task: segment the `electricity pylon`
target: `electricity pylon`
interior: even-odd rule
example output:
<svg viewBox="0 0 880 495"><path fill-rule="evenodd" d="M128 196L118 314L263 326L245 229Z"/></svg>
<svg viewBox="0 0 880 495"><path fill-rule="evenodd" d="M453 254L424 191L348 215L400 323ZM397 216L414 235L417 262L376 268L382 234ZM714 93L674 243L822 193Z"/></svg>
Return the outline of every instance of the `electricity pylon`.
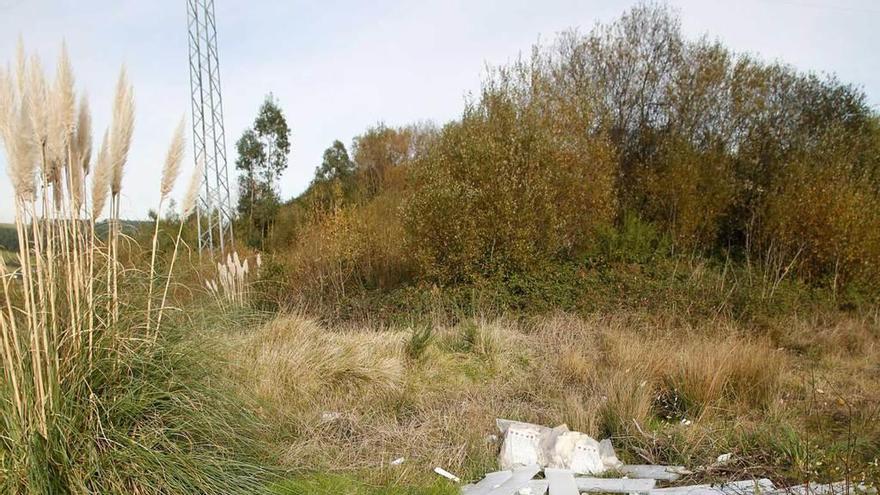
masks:
<svg viewBox="0 0 880 495"><path fill-rule="evenodd" d="M194 159L197 164L204 161L204 177L197 210L197 220L200 250L208 249L212 252L217 247L222 252L233 246L232 214L226 152L214 6L214 0L187 0L189 41L189 53Z"/></svg>

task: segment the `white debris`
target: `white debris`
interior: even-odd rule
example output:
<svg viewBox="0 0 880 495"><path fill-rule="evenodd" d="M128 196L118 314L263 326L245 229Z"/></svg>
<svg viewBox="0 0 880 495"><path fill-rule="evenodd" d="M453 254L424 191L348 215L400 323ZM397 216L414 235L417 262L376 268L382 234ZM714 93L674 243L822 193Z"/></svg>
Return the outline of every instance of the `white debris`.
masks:
<svg viewBox="0 0 880 495"><path fill-rule="evenodd" d="M503 442L499 456L499 463L502 469L507 469L534 464L544 468L567 469L579 474L600 474L610 469L616 469L623 465L617 457L610 440L597 441L584 433L570 431L565 424L553 428L527 423L497 418L496 423L503 437Z"/></svg>
<svg viewBox="0 0 880 495"><path fill-rule="evenodd" d="M405 458L404 457L400 457L391 461L390 464L392 466L397 466L402 464L405 462Z"/></svg>
<svg viewBox="0 0 880 495"><path fill-rule="evenodd" d="M498 471L489 473L480 481L473 485L467 485L462 488L462 494L467 495L484 495L499 487L503 483L513 476L511 471Z"/></svg>
<svg viewBox="0 0 880 495"><path fill-rule="evenodd" d="M578 487L571 471L560 469L547 468L545 471L545 476L548 482L549 486L550 495L579 495Z"/></svg>
<svg viewBox="0 0 880 495"><path fill-rule="evenodd" d="M605 439L599 442L599 452L601 460L605 470L614 469L618 469L624 465L618 458L612 444L611 439Z"/></svg>
<svg viewBox="0 0 880 495"><path fill-rule="evenodd" d="M545 455L541 448L542 428L535 425L523 424L512 424L507 428L499 459L500 467L505 470L519 466L536 465L542 466L546 465Z"/></svg>
<svg viewBox="0 0 880 495"><path fill-rule="evenodd" d="M578 432L564 432L557 438L553 450L553 456L549 466L558 469L567 469L579 474L600 474L606 470L599 453L599 443L588 435Z"/></svg>
<svg viewBox="0 0 880 495"><path fill-rule="evenodd" d="M716 464L721 465L725 464L731 461L732 459L732 453L724 453L726 454L719 455L716 460Z"/></svg>
<svg viewBox="0 0 880 495"><path fill-rule="evenodd" d="M331 422L340 419L343 415L339 412L335 412L329 411L327 412L323 412L321 416L321 421L326 423L327 422Z"/></svg>
<svg viewBox="0 0 880 495"><path fill-rule="evenodd" d="M621 473L631 478L644 479L652 479L666 481L674 481L682 477L680 476L693 473L681 466L645 465L624 465L616 469Z"/></svg>
<svg viewBox="0 0 880 495"><path fill-rule="evenodd" d="M763 478L756 480L744 480L725 483L696 485L655 489L651 491L651 495L731 495L758 494L771 492L775 490L775 486L770 479Z"/></svg>
<svg viewBox="0 0 880 495"><path fill-rule="evenodd" d="M460 478L445 470L439 467L435 467L434 470L435 473L448 479L457 483L460 483Z"/></svg>
<svg viewBox="0 0 880 495"><path fill-rule="evenodd" d="M591 493L623 493L627 494L636 493L650 493L655 485L655 480L651 479L625 479L577 477L575 480L577 487L580 492Z"/></svg>

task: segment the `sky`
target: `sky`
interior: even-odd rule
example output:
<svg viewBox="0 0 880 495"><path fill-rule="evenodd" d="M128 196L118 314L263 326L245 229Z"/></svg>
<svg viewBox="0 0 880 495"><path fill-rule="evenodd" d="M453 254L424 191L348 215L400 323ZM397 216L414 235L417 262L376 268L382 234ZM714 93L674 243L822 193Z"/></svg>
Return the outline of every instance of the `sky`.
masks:
<svg viewBox="0 0 880 495"><path fill-rule="evenodd" d="M375 0L370 1L216 0L216 15L230 176L234 176L234 142L252 122L262 101L270 91L279 102L293 131L290 164L280 183L282 197L289 198L305 190L326 148L337 138L349 146L353 137L379 122L394 126L426 120L441 124L460 116L467 95L478 90L486 67L510 62L537 42L551 42L558 33L574 27L586 32L598 22L611 22L636 2L608 0ZM124 64L134 85L137 108L135 134L123 184L122 217L141 218L158 202L159 179L166 149L180 118L190 119L186 1L177 0L0 0L0 64L13 63L19 34L28 51L40 54L46 67L53 68L62 40L68 44L79 88L89 94L97 137L108 125L114 86L120 67ZM868 0L672 0L667 3L679 11L685 36L694 38L705 35L735 50L789 63L802 70L835 74L842 80L863 88L872 106L880 110L880 2ZM14 214L11 189L6 178L0 179L0 222L10 222ZM6 169L5 153L0 153L0 168ZM186 181L178 181L178 197ZM192 166L191 150L186 165Z"/></svg>

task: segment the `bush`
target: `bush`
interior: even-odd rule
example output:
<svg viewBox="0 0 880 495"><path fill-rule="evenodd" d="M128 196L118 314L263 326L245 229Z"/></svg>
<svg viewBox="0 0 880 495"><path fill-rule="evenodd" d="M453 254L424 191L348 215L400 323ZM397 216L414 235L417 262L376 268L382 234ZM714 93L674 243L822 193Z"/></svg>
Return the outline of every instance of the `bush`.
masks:
<svg viewBox="0 0 880 495"><path fill-rule="evenodd" d="M533 79L543 77L536 67L519 66L512 71L500 71L484 90L479 101L468 106L460 123L447 125L428 157L414 165L412 190L404 207L404 219L409 247L422 274L443 282L473 281L481 276L524 271L544 262L573 255L585 247L596 228L611 221L614 214L614 180L613 151L608 141L600 134L585 133L565 112L554 112L553 101Z"/></svg>
<svg viewBox="0 0 880 495"><path fill-rule="evenodd" d="M822 161L795 163L781 181L778 193L768 200L762 234L764 247L778 249L799 268L802 274L814 280L828 279L835 286L856 281L880 282L880 196L876 185L860 177L852 178L845 173L847 167Z"/></svg>

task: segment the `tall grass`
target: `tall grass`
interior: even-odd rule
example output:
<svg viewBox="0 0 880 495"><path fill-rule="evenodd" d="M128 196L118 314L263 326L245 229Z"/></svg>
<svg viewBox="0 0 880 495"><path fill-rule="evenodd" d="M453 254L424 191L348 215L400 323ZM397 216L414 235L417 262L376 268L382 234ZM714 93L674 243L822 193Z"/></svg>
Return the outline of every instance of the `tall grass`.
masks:
<svg viewBox="0 0 880 495"><path fill-rule="evenodd" d="M227 407L219 407L229 401L194 383L192 356L183 352L179 329L169 325L159 327L165 299L154 312L151 302L156 259L149 265L149 283L143 282L144 269L123 265L120 255L120 204L123 178L134 127L134 94L123 69L118 81L111 123L92 168L91 117L85 96L77 105L73 73L65 47L61 51L54 81L50 86L36 56L28 59L20 43L15 73L0 72L0 130L15 196L15 224L19 239L20 269L13 271L0 263L3 292L0 304L3 379L0 385L0 490L4 493L179 493L184 492L253 493L256 487L253 475L211 439L215 434L232 438ZM172 189L184 150L180 127L169 155L160 190L163 200ZM95 227L110 196L109 237L97 235ZM146 299L140 285L149 285Z"/></svg>

